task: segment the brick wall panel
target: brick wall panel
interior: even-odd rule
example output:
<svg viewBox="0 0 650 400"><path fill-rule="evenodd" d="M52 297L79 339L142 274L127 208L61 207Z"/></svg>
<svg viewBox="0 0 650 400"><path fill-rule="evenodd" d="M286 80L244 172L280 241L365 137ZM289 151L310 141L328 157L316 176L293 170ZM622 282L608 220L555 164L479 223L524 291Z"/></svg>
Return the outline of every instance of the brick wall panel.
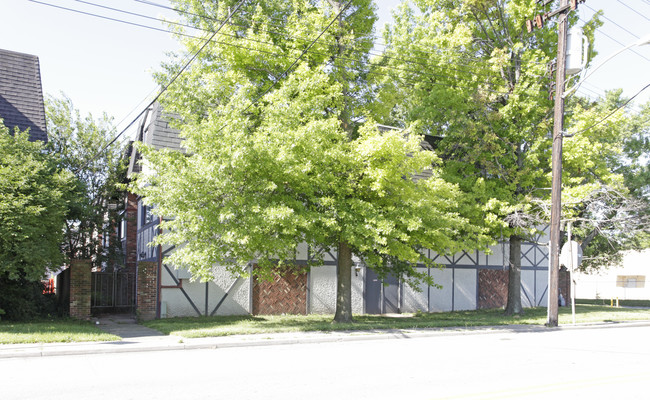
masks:
<svg viewBox="0 0 650 400"><path fill-rule="evenodd" d="M303 272L296 273L290 272L281 274L275 273L272 281L254 279L253 294L253 315L259 315L300 314L305 315L307 312L307 273Z"/></svg>
<svg viewBox="0 0 650 400"><path fill-rule="evenodd" d="M479 297L478 308L481 309L498 308L505 307L507 302L508 284L509 279L507 270L499 270L479 269L479 280L478 284L479 288Z"/></svg>

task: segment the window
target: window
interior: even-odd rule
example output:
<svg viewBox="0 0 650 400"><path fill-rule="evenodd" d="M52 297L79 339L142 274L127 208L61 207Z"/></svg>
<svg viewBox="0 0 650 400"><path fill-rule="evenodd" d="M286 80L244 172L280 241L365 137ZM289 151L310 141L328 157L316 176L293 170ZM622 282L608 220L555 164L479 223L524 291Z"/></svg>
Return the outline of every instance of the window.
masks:
<svg viewBox="0 0 650 400"><path fill-rule="evenodd" d="M154 221L154 215L152 211L152 207L142 204L141 213L141 225L143 226L148 224Z"/></svg>
<svg viewBox="0 0 650 400"><path fill-rule="evenodd" d="M120 240L121 240L125 239L126 235L127 227L127 221L124 219L122 219L118 227L118 236Z"/></svg>

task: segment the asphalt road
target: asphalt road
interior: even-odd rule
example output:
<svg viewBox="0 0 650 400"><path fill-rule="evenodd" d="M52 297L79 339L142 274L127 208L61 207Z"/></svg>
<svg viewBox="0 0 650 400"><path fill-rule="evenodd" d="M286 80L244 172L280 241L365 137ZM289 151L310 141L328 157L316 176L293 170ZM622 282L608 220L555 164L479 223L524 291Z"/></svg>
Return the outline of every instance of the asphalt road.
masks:
<svg viewBox="0 0 650 400"><path fill-rule="evenodd" d="M575 399L650 399L650 327L621 327L617 328L567 330L531 333L497 333L473 335L456 335L400 340L382 340L197 350L0 359L0 399L244 399Z"/></svg>

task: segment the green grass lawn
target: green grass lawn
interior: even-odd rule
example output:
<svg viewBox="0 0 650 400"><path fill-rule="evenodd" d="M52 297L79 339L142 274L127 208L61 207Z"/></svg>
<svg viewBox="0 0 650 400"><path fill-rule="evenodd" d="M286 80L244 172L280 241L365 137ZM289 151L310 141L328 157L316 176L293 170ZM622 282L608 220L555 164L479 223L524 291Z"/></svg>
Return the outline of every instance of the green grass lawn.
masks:
<svg viewBox="0 0 650 400"><path fill-rule="evenodd" d="M546 321L546 308L530 308L521 316L505 317L501 309L454 312L405 314L397 316L356 315L354 324L332 324L332 315L238 316L186 318L172 318L145 322L144 325L164 333L190 338L262 333L312 331L362 330L492 326L517 324L526 325L543 325ZM121 340L116 336L103 332L89 322L65 319L60 320L29 322L14 322L0 321L0 344L106 341ZM589 304L581 304L576 307L577 323L617 321L650 320L650 309L615 308ZM571 324L571 307L561 307L560 312L560 324Z"/></svg>
<svg viewBox="0 0 650 400"><path fill-rule="evenodd" d="M0 321L0 344L41 343L67 342L108 341L121 340L118 336L112 335L104 332L95 327L92 323L89 322L67 319L60 320L29 322L16 322Z"/></svg>
<svg viewBox="0 0 650 400"><path fill-rule="evenodd" d="M332 324L332 315L316 315L298 316L294 315L276 316L243 316L172 318L145 322L144 325L164 333L191 338L263 333L309 331L397 329L459 327L509 325L513 324L534 325L543 325L546 321L546 308L527 308L524 315L508 317L503 315L503 310L499 309L455 312L407 314L396 316L356 315L354 324ZM594 305L576 305L576 323L617 321L650 320L650 309L638 309L616 308ZM559 324L570 324L572 320L570 307L561 307L560 312Z"/></svg>
<svg viewBox="0 0 650 400"><path fill-rule="evenodd" d="M616 302L616 298L612 299L576 299L576 303L583 304L588 304L610 306L612 302L615 306ZM619 300L619 305L623 307L650 307L650 300Z"/></svg>

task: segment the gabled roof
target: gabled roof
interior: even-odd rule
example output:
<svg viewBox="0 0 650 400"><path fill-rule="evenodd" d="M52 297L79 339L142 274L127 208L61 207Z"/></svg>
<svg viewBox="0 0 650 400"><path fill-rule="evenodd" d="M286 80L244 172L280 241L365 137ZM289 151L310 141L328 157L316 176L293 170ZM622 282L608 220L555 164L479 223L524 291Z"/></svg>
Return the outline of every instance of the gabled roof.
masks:
<svg viewBox="0 0 650 400"><path fill-rule="evenodd" d="M30 129L29 137L30 141L41 140L47 142L46 122L40 71L39 60L37 56L0 49L0 119L4 119L4 125L13 130L16 126L22 131Z"/></svg>
<svg viewBox="0 0 650 400"><path fill-rule="evenodd" d="M142 142L156 149L166 149L177 150L185 153L185 150L181 144L183 139L179 136L179 131L170 126L170 121L174 116L164 112L159 103L155 103L152 108L145 113L140 122L135 141ZM131 144L129 153L130 161L127 176L131 177L133 173L137 173L141 172L142 168L140 164L141 158L139 154Z"/></svg>

